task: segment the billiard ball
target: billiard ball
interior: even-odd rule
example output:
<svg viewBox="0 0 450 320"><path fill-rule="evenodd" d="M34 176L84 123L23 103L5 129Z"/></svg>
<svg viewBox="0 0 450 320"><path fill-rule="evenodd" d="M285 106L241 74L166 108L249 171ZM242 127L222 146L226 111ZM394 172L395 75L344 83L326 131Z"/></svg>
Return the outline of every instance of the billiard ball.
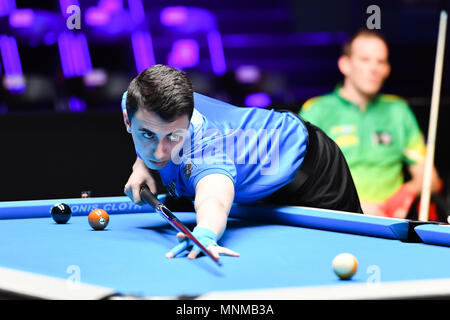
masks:
<svg viewBox="0 0 450 320"><path fill-rule="evenodd" d="M88 218L89 223L91 227L95 230L101 230L105 229L109 222L109 216L107 212L105 210L101 209L94 209L89 213Z"/></svg>
<svg viewBox="0 0 450 320"><path fill-rule="evenodd" d="M71 217L72 212L70 207L66 204L62 203L57 203L59 204L54 205L51 210L51 215L54 221L59 224L64 224L68 222Z"/></svg>
<svg viewBox="0 0 450 320"><path fill-rule="evenodd" d="M334 271L339 278L343 280L347 280L351 279L354 274L356 273L358 265L358 262L356 258L352 254L348 253L341 253L334 258L332 262L332 267Z"/></svg>

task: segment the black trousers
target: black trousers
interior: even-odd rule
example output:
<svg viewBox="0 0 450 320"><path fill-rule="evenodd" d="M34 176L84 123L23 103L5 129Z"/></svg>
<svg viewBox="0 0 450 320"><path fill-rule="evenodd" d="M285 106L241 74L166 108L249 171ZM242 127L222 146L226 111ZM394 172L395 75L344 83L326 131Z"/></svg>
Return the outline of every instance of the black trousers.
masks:
<svg viewBox="0 0 450 320"><path fill-rule="evenodd" d="M297 172L294 180L269 196L262 202L278 205L286 205L303 206L344 211L356 213L362 213L360 202L351 174L346 161L340 149L334 141L330 138L319 128L310 123L305 121L296 114L305 125L308 131L308 141L304 160Z"/></svg>

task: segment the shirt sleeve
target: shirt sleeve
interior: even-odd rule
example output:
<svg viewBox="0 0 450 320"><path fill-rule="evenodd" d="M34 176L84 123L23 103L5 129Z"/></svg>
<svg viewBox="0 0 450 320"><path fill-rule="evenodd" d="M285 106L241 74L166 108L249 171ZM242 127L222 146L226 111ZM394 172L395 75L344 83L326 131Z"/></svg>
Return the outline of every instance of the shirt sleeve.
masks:
<svg viewBox="0 0 450 320"><path fill-rule="evenodd" d="M403 109L402 123L403 123L405 142L403 152L405 162L410 165L415 164L421 163L424 161L426 153L426 146L424 141L424 137L417 122L416 118L409 106L405 104L402 109Z"/></svg>
<svg viewBox="0 0 450 320"><path fill-rule="evenodd" d="M194 191L195 189L197 184L200 180L208 175L213 174L222 174L230 178L234 185L236 180L236 175L235 171L231 168L217 167L209 167L207 168L202 168L198 170L197 171L193 176L191 181Z"/></svg>
<svg viewBox="0 0 450 320"><path fill-rule="evenodd" d="M222 174L230 178L234 185L236 181L237 174L236 167L233 161L223 150L223 144L220 143L221 140L219 135L219 139L214 139L214 137L209 137L212 139L206 139L202 140L201 147L197 144L194 143L190 153L183 156L182 174L185 181L190 192L195 194L195 189L199 181L204 177L208 175L217 173Z"/></svg>
<svg viewBox="0 0 450 320"><path fill-rule="evenodd" d="M229 177L232 180L233 184L236 184L236 180L237 174L236 168L233 162L225 156L225 157L221 154L218 154L202 158L202 163L198 164L191 164L191 169L185 165L183 169L185 177L189 179L189 183L194 191L198 182L204 177L211 174L222 174ZM189 177L185 176L189 173Z"/></svg>
<svg viewBox="0 0 450 320"><path fill-rule="evenodd" d="M318 97L314 97L316 98L311 98L306 101L302 106L299 112L300 117L305 120L319 127L320 127L320 121L323 117L323 113L320 108L318 102Z"/></svg>

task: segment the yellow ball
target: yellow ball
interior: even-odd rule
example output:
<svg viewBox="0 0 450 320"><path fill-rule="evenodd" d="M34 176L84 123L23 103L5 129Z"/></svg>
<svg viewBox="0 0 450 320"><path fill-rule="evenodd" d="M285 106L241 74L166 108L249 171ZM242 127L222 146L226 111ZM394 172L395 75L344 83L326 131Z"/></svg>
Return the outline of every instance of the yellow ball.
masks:
<svg viewBox="0 0 450 320"><path fill-rule="evenodd" d="M343 280L349 280L356 273L358 265L358 262L356 258L352 254L348 253L342 253L338 255L333 259L332 266L334 271L339 278Z"/></svg>

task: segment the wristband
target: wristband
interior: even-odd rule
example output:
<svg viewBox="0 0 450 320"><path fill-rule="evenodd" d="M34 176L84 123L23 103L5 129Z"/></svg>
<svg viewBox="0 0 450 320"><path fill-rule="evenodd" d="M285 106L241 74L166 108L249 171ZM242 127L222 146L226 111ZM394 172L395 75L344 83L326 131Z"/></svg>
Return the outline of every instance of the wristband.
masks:
<svg viewBox="0 0 450 320"><path fill-rule="evenodd" d="M211 230L207 228L196 226L192 232L192 235L206 248L211 245L217 245L217 237L215 233ZM177 255L191 246L193 246L192 250L200 253L201 249L196 245L190 239L186 237L176 246L170 251L176 256Z"/></svg>

